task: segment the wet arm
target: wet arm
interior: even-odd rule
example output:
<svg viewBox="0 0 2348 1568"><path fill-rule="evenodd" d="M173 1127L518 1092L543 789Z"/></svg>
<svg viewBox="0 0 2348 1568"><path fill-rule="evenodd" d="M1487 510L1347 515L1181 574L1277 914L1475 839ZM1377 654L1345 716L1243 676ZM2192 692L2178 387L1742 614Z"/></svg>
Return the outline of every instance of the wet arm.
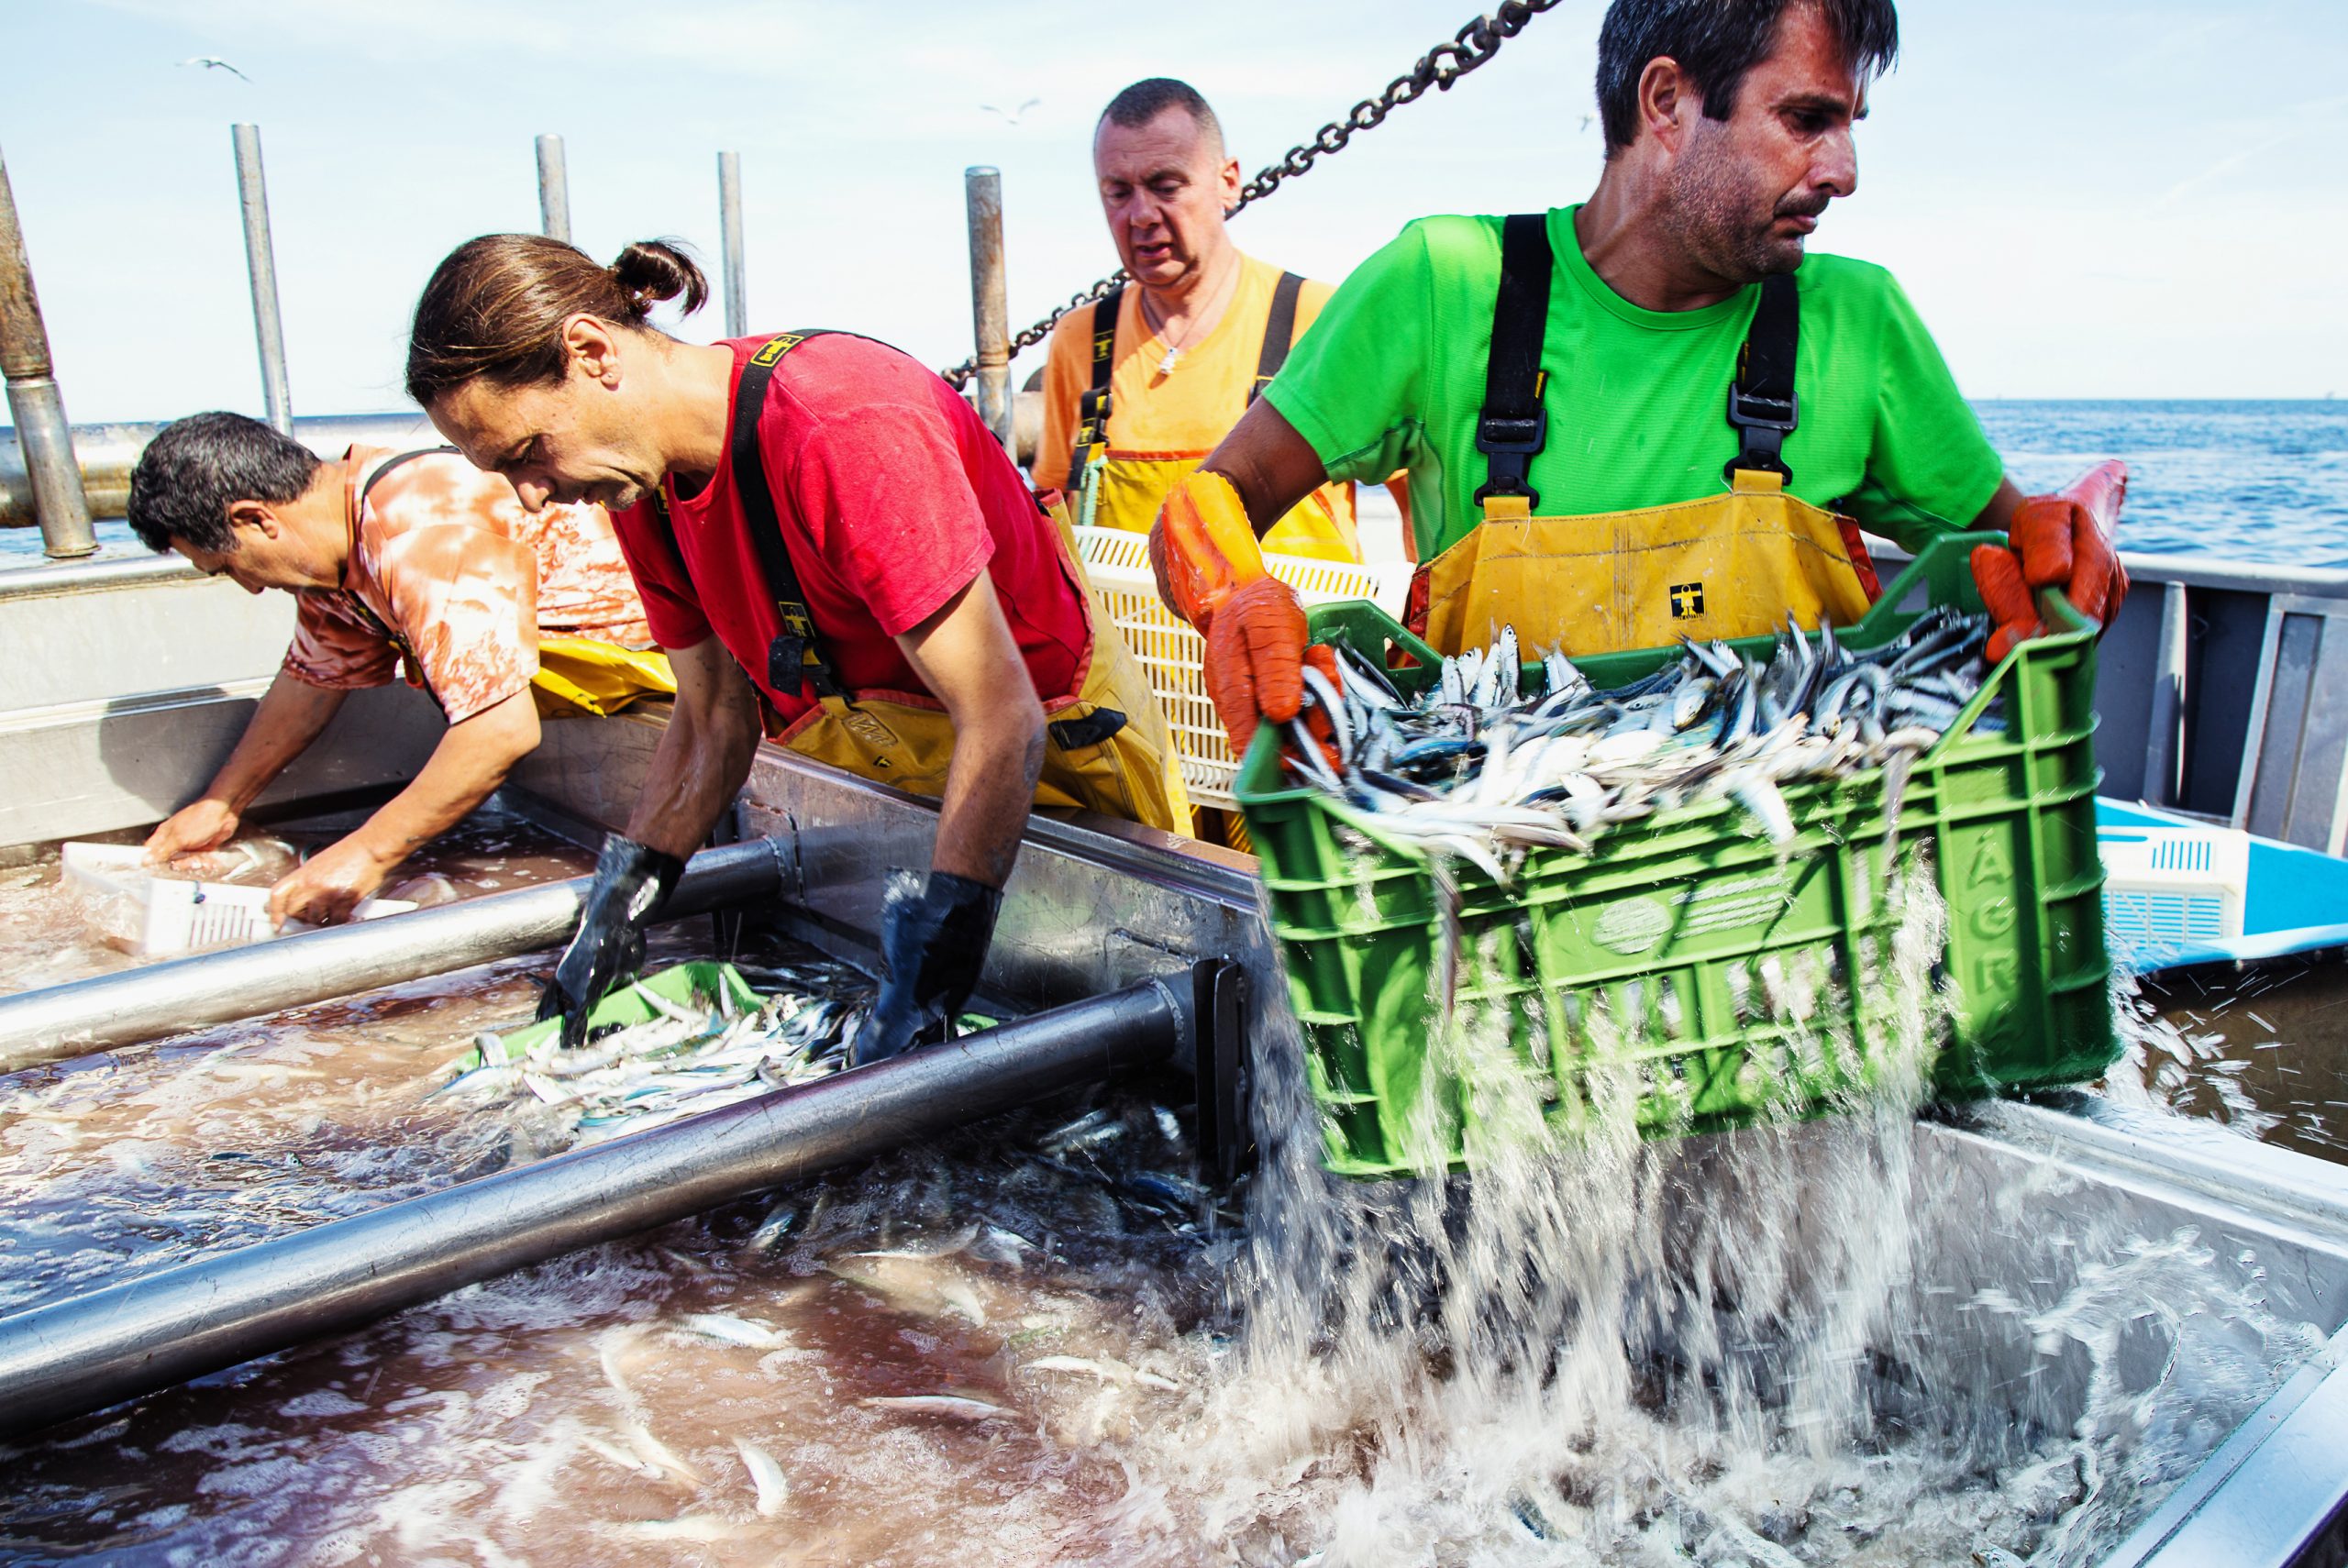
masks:
<svg viewBox="0 0 2348 1568"><path fill-rule="evenodd" d="M182 852L215 847L235 834L244 811L277 776L312 744L338 709L346 695L342 690L314 686L282 669L261 700L236 747L203 793L156 828L144 845L151 858L161 860Z"/></svg>
<svg viewBox="0 0 2348 1568"><path fill-rule="evenodd" d="M954 726L955 741L931 867L1000 889L1009 878L1033 801L1046 745L1045 716L1019 649L984 570L927 619L895 639L925 686L943 703Z"/></svg>
<svg viewBox="0 0 2348 1568"><path fill-rule="evenodd" d="M1200 466L1223 476L1232 484L1245 506L1249 520L1258 537L1330 477L1312 446L1267 398L1258 398Z"/></svg>
<svg viewBox="0 0 2348 1568"><path fill-rule="evenodd" d="M526 688L449 726L418 776L351 834L312 856L271 889L271 918L331 922L342 920L415 850L458 823L497 788L514 765L539 744L539 723L531 690Z"/></svg>
<svg viewBox="0 0 2348 1568"><path fill-rule="evenodd" d="M700 847L747 778L761 734L759 712L753 688L716 637L713 635L688 648L667 650L679 686L674 708L626 830L628 837L684 860Z"/></svg>
<svg viewBox="0 0 2348 1568"><path fill-rule="evenodd" d="M1970 526L1973 531L1992 531L2003 534L2009 532L2014 513L2025 497L2009 476L2002 479L1989 501Z"/></svg>
<svg viewBox="0 0 2348 1568"><path fill-rule="evenodd" d="M237 746L200 798L222 802L240 813L282 771L307 749L335 715L348 693L310 684L282 669L261 700Z"/></svg>

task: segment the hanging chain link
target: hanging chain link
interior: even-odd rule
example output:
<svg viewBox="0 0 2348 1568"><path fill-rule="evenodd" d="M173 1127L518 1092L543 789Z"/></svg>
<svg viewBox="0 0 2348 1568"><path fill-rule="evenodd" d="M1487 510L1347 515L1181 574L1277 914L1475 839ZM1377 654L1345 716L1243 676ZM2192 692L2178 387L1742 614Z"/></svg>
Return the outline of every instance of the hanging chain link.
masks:
<svg viewBox="0 0 2348 1568"><path fill-rule="evenodd" d="M1377 127L1398 107L1418 101L1431 89L1447 91L1460 78L1492 60L1505 39L1517 36L1534 17L1555 8L1564 0L1504 0L1495 10L1463 26L1452 39L1438 44L1378 95L1357 104L1344 118L1327 124L1310 140L1291 149L1282 159L1260 171L1245 185L1232 215L1274 192L1282 182L1308 172L1319 158L1343 150L1356 134ZM1095 303L1129 280L1122 269L1073 296L1066 305L1012 337L1010 358L1042 341L1067 312ZM947 382L959 390L976 373L976 357L941 373Z"/></svg>

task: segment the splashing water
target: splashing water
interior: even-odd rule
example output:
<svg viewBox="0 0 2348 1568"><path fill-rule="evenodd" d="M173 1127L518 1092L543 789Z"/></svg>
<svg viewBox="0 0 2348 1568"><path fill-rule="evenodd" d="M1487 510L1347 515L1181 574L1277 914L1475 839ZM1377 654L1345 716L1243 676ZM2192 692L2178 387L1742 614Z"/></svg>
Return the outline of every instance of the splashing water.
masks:
<svg viewBox="0 0 2348 1568"><path fill-rule="evenodd" d="M2041 1564L2092 1562L2320 1341L2251 1249L2160 1223L2116 1192L1915 1118L1943 1021L1938 902L1920 879L1866 999L1898 1022L1868 1084L1817 1120L1649 1143L1634 1134L1634 1085L1602 1072L1569 1139L1546 1130L1543 1084L1507 1052L1499 1019L1465 1012L1430 1048L1475 1089L1471 1176L1357 1185L1323 1173L1316 1113L1284 1008L1257 1007L1259 1165L1239 1231L1180 1176L1190 1156L1176 1118L1132 1094L1043 1107L641 1237L462 1291L374 1329L73 1424L13 1452L0 1529L26 1563L108 1550L136 1562L825 1563L1943 1564L2002 1549ZM396 1159L399 1180L453 1179L462 1150L532 1158L526 1117L422 1100L474 1029L527 1010L519 972L490 969L303 1025L274 1025L234 1055L329 1075L255 1078L234 1108L179 1079L205 1063L125 1057L112 1076L84 1072L62 1117L83 1135L61 1158L87 1199L141 1188L121 1164L142 1159L164 1188L224 1132L270 1167L275 1228L393 1196L300 1143ZM1846 1054L1820 1005L1808 1050ZM0 1203L0 1237L25 1233L22 1193ZM1432 1105L1423 1120L1430 1165L1447 1134Z"/></svg>

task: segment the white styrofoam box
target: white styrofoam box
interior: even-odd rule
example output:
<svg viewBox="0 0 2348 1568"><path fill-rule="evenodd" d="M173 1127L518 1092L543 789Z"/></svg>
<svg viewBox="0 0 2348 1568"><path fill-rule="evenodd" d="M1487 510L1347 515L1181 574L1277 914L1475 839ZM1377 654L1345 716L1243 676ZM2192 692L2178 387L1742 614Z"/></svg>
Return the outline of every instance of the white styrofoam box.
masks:
<svg viewBox="0 0 2348 1568"><path fill-rule="evenodd" d="M1166 715L1192 805L1230 810L1235 804L1229 790L1238 765L1202 681L1203 638L1161 602L1148 558L1146 535L1118 529L1076 526L1072 531L1092 590L1140 662ZM1404 608L1413 568L1407 561L1377 566L1266 554L1267 571L1293 588L1305 605L1368 598L1399 618Z"/></svg>
<svg viewBox="0 0 2348 1568"><path fill-rule="evenodd" d="M2250 834L2236 829L2196 824L2169 827L2105 826L2099 831L2099 849L2107 875L2104 896L2107 935L2117 955L2165 953L2231 940L2243 935L2249 869Z"/></svg>
<svg viewBox="0 0 2348 1568"><path fill-rule="evenodd" d="M271 888L187 879L157 874L145 864L141 846L71 841L61 846L61 860L68 881L82 893L84 917L96 933L112 944L141 956L202 952L266 940L279 934L266 914ZM358 905L353 918L366 920L408 911L416 906L405 900L370 899ZM307 929L301 922L288 922L287 932Z"/></svg>

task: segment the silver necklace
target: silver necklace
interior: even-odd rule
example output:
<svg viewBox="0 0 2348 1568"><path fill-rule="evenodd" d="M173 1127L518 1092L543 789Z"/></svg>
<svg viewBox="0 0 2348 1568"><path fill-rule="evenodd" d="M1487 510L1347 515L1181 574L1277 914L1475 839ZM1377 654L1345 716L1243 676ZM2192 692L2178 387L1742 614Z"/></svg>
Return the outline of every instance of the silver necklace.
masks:
<svg viewBox="0 0 2348 1568"><path fill-rule="evenodd" d="M1157 364L1157 375L1166 376L1170 375L1201 329L1194 326L1191 333L1187 335L1184 341L1168 345L1167 352ZM1145 323L1150 326L1153 335L1164 338L1164 321L1149 322L1152 313L1148 295L1145 293L1140 299ZM1219 324L1220 304L1213 309L1201 314L1199 320L1202 323L1212 320ZM1232 285L1235 289L1239 271L1235 266L1231 273Z"/></svg>

